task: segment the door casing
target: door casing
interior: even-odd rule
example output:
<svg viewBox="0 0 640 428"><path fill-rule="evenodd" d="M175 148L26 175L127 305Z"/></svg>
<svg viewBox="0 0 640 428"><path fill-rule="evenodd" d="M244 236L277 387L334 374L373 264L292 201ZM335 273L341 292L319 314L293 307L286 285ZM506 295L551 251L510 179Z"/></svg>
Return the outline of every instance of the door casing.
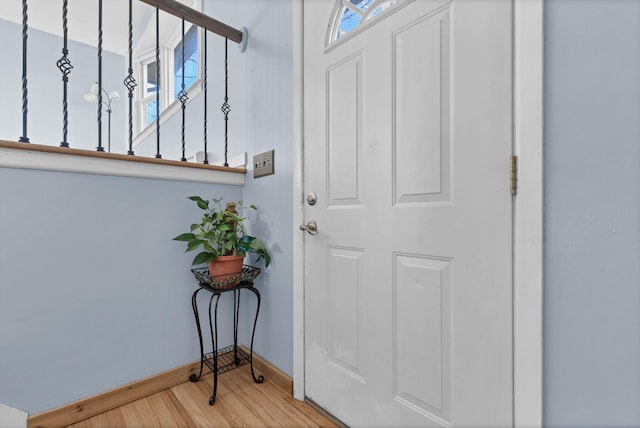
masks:
<svg viewBox="0 0 640 428"><path fill-rule="evenodd" d="M543 178L543 0L512 0L514 4L513 12L514 30L514 49L513 150L518 159L518 193L515 197L513 210L514 230L514 291L513 295L514 371L514 427L543 426ZM295 0L293 4L293 117L294 130L293 159L293 228L304 223L303 145L304 141L303 82L304 77L303 48L303 14L304 0ZM294 398L304 401L304 235L300 232L293 235L293 366Z"/></svg>

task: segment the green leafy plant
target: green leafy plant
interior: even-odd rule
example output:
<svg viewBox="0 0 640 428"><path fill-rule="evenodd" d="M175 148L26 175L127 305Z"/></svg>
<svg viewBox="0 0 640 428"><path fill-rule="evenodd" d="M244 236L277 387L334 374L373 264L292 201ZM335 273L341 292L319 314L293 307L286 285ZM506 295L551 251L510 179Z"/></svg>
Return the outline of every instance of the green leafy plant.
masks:
<svg viewBox="0 0 640 428"><path fill-rule="evenodd" d="M227 203L224 209L222 205L222 198L218 199L206 200L198 196L190 196L189 199L195 202L204 212L200 223L192 224L189 232L178 235L172 240L187 242L186 253L200 248L204 249L194 257L192 265L197 265L213 261L217 256L238 255L244 256L247 252L254 253L258 256L257 261L264 257L266 267L270 266L271 258L264 242L245 233L244 223L245 218L238 215L236 208L244 208L257 209L255 205L245 207L242 201Z"/></svg>

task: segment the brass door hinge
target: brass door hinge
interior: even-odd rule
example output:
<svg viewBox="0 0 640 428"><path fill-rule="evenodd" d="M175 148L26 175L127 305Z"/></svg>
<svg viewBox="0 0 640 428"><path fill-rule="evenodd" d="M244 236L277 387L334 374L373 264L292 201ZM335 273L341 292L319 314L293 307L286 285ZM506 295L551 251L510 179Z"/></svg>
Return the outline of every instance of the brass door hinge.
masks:
<svg viewBox="0 0 640 428"><path fill-rule="evenodd" d="M517 156L511 154L510 159L510 194L512 195L516 195L517 193L517 173L518 169L517 164Z"/></svg>

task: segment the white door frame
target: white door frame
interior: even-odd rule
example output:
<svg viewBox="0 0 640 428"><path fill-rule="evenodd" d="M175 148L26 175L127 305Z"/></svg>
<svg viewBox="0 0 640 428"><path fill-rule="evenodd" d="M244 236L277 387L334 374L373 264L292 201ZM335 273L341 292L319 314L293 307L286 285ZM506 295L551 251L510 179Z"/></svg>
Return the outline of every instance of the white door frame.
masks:
<svg viewBox="0 0 640 428"><path fill-rule="evenodd" d="M543 420L543 55L543 0L512 0L514 4L514 124L513 128L514 152L518 157L518 194L515 198L514 211L514 288L513 299L514 317L513 321L514 349L514 427L541 427ZM293 117L294 121L293 158L293 228L304 223L303 144L304 131L303 95L303 0L293 0ZM293 246L293 364L294 398L304 400L304 233L294 233Z"/></svg>

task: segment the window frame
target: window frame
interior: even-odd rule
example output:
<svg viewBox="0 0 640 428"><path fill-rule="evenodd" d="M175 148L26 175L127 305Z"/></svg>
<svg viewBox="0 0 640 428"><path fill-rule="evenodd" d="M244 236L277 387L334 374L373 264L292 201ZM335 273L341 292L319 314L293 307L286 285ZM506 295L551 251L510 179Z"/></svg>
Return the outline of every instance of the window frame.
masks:
<svg viewBox="0 0 640 428"><path fill-rule="evenodd" d="M155 55L155 51L149 50L138 56L134 64L134 69L137 74L136 79L140 84L136 87L134 99L134 135L143 131L146 127L151 126L154 122L146 125L147 107L149 102L153 102L157 99L156 92L146 94L147 70L148 65L154 63L156 59ZM162 85L159 99L161 113L167 104L163 98L164 93ZM161 82L163 73L161 68L160 73ZM162 67L162 55L161 57L161 65Z"/></svg>
<svg viewBox="0 0 640 428"><path fill-rule="evenodd" d="M342 44L344 41L354 37L374 23L388 15L393 14L408 4L416 0L380 0L374 1L373 7L380 5L375 3L390 3L378 14L373 13L374 9L370 7L367 9L372 9L371 12L359 8L348 0L337 0L331 14L330 22L327 28L327 32L325 36L325 51L327 52ZM351 30L337 37L336 36L340 26L345 9L350 9L361 16L359 23Z"/></svg>

